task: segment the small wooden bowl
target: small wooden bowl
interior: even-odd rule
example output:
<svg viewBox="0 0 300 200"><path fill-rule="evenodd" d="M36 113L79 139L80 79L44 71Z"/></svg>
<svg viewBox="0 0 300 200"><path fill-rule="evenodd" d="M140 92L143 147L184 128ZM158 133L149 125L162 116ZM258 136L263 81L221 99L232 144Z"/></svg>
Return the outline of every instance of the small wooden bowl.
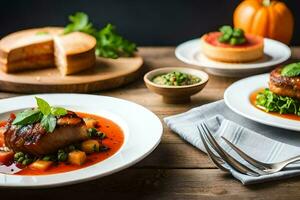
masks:
<svg viewBox="0 0 300 200"><path fill-rule="evenodd" d="M150 71L144 76L144 81L148 89L153 92L159 94L163 96L163 101L166 103L185 103L190 101L191 99L190 97L195 94L199 92L204 88L207 83L209 78L208 74L200 70L198 70L190 68L185 68L171 67L169 68L162 68ZM171 86L155 84L152 80L155 76L172 72L176 71L189 74L194 75L200 78L201 80L200 82L192 85L182 86Z"/></svg>

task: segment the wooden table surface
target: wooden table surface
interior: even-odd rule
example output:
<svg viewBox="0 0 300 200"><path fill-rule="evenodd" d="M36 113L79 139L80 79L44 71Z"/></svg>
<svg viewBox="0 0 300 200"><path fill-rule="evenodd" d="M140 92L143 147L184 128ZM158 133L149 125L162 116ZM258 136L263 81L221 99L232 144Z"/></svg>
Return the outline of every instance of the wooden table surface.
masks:
<svg viewBox="0 0 300 200"><path fill-rule="evenodd" d="M14 199L18 197L21 199L26 199L30 197L48 199L61 198L76 199L157 199L258 199L300 199L300 177L260 184L244 186L230 175L220 171L209 159L205 154L188 144L167 128L164 123L164 131L162 140L156 150L146 158L134 166L115 174L96 180L65 187L29 190L19 189L0 189L1 199ZM111 96L132 101L142 105L154 112L161 119L168 116L184 112L194 107L218 100L223 98L224 91L230 84L239 79L235 78L216 77L211 75L209 82L203 91L193 97L191 103L179 105L169 105L165 104L161 101L161 97L148 91L145 86L141 78L135 82L121 88L109 91L99 92L99 94ZM139 52L145 59L144 72L148 71L155 68L179 66L189 66L181 62L174 57L174 47L146 47L140 48ZM300 59L300 48L293 48L293 58ZM0 93L0 99L23 94Z"/></svg>

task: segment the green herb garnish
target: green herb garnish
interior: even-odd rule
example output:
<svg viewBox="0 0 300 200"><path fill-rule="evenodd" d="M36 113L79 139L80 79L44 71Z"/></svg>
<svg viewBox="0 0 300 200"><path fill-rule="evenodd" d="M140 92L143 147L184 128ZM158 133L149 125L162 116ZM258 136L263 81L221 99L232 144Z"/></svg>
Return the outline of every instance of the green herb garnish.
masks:
<svg viewBox="0 0 300 200"><path fill-rule="evenodd" d="M42 118L42 114L39 110L35 109L27 109L17 114L15 120L13 122L14 125L23 125L32 124L41 120Z"/></svg>
<svg viewBox="0 0 300 200"><path fill-rule="evenodd" d="M89 18L85 13L81 12L78 12L73 15L70 15L69 18L70 23L66 26L64 30L64 34L66 34L77 31L83 32L94 36L95 37L97 33L97 30L94 28L92 23L90 21L89 23Z"/></svg>
<svg viewBox="0 0 300 200"><path fill-rule="evenodd" d="M225 25L226 26L222 26L219 30L222 34L218 39L219 42L224 43L228 43L232 45L238 45L243 44L247 41L246 40L243 29L238 28L232 28L231 26Z"/></svg>
<svg viewBox="0 0 300 200"><path fill-rule="evenodd" d="M122 56L127 57L133 56L133 55L137 50L136 44L125 39L116 32L116 27L108 23L103 29L97 30L89 20L88 16L82 12L78 12L73 15L69 16L70 23L66 26L64 30L64 35L71 32L78 31L83 32L91 35L95 37L97 41L96 50L96 55L101 57L112 58L114 59Z"/></svg>
<svg viewBox="0 0 300 200"><path fill-rule="evenodd" d="M277 112L281 114L294 114L300 116L300 101L296 99L294 99L290 97L280 96L274 93L267 88L262 92L258 93L258 94L256 98L256 105L263 109L267 112Z"/></svg>
<svg viewBox="0 0 300 200"><path fill-rule="evenodd" d="M56 126L56 117L62 116L67 114L67 110L63 108L59 107L52 107L44 100L40 98L36 97L35 96L38 107L33 109L28 109L21 112L17 114L15 119L12 124L15 125L19 125L24 126L30 124L36 123L37 122L41 122L42 127L48 132L53 132Z"/></svg>
<svg viewBox="0 0 300 200"><path fill-rule="evenodd" d="M281 74L282 76L291 77L299 76L300 74L300 62L296 63L292 63L285 66L283 68L281 72Z"/></svg>

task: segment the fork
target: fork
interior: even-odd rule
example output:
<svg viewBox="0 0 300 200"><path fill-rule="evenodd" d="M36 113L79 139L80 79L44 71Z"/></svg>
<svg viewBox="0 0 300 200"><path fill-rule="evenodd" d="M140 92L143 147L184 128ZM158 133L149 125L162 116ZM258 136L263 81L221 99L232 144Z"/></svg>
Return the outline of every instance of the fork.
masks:
<svg viewBox="0 0 300 200"><path fill-rule="evenodd" d="M288 165L295 162L300 161L300 156L296 156L288 159L287 160L275 163L265 163L257 160L251 157L244 152L236 146L231 142L224 137L222 136L220 137L237 153L245 160L250 164L263 171L269 174L271 174L280 171Z"/></svg>
<svg viewBox="0 0 300 200"><path fill-rule="evenodd" d="M212 160L220 169L228 171L230 170L222 165L225 163L229 165L232 168L241 173L252 176L257 176L255 177L262 175L262 174L255 171L244 165L238 161L226 152L216 141L208 129L205 123L203 123L200 125L203 131L203 135L201 131L197 126L198 130L199 130L200 136L206 149L208 154ZM220 156L215 155L210 149L209 146L216 151L216 153Z"/></svg>

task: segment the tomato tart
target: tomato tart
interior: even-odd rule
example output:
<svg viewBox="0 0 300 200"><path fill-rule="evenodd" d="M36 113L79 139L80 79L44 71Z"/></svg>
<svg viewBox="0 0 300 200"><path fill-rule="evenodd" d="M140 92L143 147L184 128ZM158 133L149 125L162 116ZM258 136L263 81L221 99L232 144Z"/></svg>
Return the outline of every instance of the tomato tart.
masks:
<svg viewBox="0 0 300 200"><path fill-rule="evenodd" d="M243 29L234 29L229 26L222 26L219 32L212 32L208 33L201 37L202 46L202 50L203 54L209 58L214 60L223 62L242 63L257 60L263 57L263 51L264 47L263 38L259 36L244 33Z"/></svg>

